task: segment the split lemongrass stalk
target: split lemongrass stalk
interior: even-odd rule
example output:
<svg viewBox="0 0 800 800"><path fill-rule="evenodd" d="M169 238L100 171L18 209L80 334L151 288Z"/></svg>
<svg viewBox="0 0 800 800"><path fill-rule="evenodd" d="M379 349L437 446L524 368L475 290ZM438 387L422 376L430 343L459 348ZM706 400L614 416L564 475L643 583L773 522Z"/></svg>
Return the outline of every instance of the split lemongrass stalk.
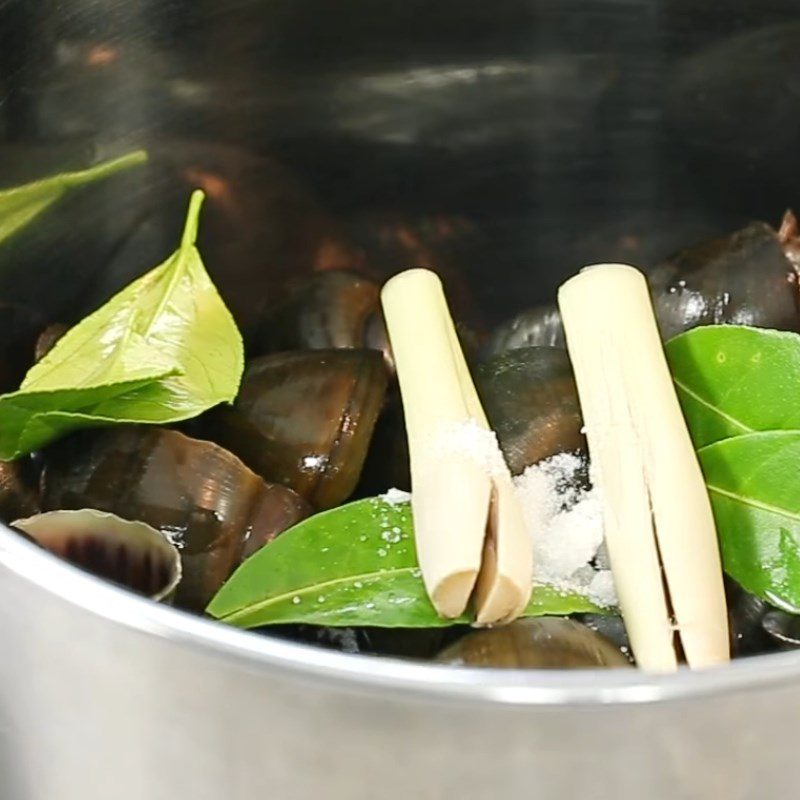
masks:
<svg viewBox="0 0 800 800"><path fill-rule="evenodd" d="M626 265L607 264L588 267L560 287L559 302L568 349L576 379L595 480L603 493L606 540L620 606L638 665L655 672L677 669L674 626L690 667L703 667L729 660L728 624L720 558L712 512L705 484L667 366L645 278L638 270ZM670 604L676 625L671 625Z"/></svg>
<svg viewBox="0 0 800 800"><path fill-rule="evenodd" d="M476 623L480 625L511 621L521 614L531 595L533 562L531 544L521 505L510 474L479 398L439 284L444 316L448 323L452 351L457 374L467 408L473 423L488 433L487 444L495 451L494 466L491 476L493 488L485 535L482 560L474 592Z"/></svg>
<svg viewBox="0 0 800 800"><path fill-rule="evenodd" d="M510 474L483 411L454 329L439 277L425 269L412 269L393 277L382 290L382 302L402 396L410 453L415 537L419 561L428 594L439 614L450 619L463 613L473 595L479 625L509 621L520 614L529 600L532 578L532 552L519 503L512 486Z"/></svg>

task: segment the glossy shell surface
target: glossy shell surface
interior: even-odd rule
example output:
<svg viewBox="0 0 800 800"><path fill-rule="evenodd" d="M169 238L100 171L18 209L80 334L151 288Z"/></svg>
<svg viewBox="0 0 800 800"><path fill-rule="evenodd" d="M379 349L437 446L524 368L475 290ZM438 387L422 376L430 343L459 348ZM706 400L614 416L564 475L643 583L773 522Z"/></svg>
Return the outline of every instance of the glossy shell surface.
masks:
<svg viewBox="0 0 800 800"><path fill-rule="evenodd" d="M43 506L47 509L93 508L111 512L127 519L140 520L167 534L180 550L184 574L176 596L175 604L200 610L240 562L250 537L257 536L263 543L308 513L303 501L284 487L267 484L230 453L210 442L193 439L178 432L154 427L132 426L82 433L51 449L43 475Z"/></svg>

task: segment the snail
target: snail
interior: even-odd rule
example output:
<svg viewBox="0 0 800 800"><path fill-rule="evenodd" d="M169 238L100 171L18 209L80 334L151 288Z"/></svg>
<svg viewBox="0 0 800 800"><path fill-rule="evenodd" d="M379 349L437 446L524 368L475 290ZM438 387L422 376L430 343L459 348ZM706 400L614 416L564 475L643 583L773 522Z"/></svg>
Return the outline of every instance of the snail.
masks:
<svg viewBox="0 0 800 800"><path fill-rule="evenodd" d="M525 618L505 626L474 631L446 648L437 656L436 661L443 664L500 668L559 669L579 668L630 667L630 662L616 646L602 635L574 620L556 617Z"/></svg>
<svg viewBox="0 0 800 800"><path fill-rule="evenodd" d="M778 232L764 222L754 222L733 233L681 251L655 267L648 275L650 290L662 337L666 340L681 332L700 325L728 323L795 331L800 331L800 315L798 311L798 276L800 272L800 239L794 214L787 210ZM554 306L547 305L524 311L495 330L483 348L486 357L520 347L540 345L563 346L564 342L560 316Z"/></svg>
<svg viewBox="0 0 800 800"><path fill-rule="evenodd" d="M76 434L49 449L42 477L42 506L47 510L92 508L148 524L168 535L180 551L184 575L176 595L176 605L192 609L202 609L247 553L263 545L310 513L307 504L287 487L266 483L232 454L214 443L194 439L174 430L144 426L123 426Z"/></svg>
<svg viewBox="0 0 800 800"><path fill-rule="evenodd" d="M374 350L343 349L295 351L264 356L251 361L246 370L238 398L232 408L222 408L212 414L206 423L210 437L236 454L264 479L290 487L319 509L334 507L349 497L358 481L378 415L383 405L388 378L381 354Z"/></svg>

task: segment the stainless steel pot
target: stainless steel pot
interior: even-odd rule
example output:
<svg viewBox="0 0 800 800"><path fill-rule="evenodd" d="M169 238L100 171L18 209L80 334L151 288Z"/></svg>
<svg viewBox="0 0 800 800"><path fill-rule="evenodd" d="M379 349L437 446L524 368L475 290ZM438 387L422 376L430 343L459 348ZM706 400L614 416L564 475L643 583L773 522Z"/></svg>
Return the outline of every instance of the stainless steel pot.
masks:
<svg viewBox="0 0 800 800"><path fill-rule="evenodd" d="M373 657L344 655L239 632L142 600L81 574L8 533L0 533L0 627L4 649L0 665L0 763L3 797L12 800L172 800L176 798L343 798L543 797L562 798L780 798L793 796L800 704L800 659L794 654L752 658L722 670L657 678L629 672L512 672L446 668Z"/></svg>
<svg viewBox="0 0 800 800"><path fill-rule="evenodd" d="M123 2L0 0L0 180L5 184L143 144L153 153L153 167L90 193L32 236L0 270L0 299L33 302L50 316L70 321L171 250L189 184L203 183L211 195L203 246L209 268L246 326L279 279L326 259L347 261L349 233L397 223L424 238L426 231L462 231L465 240L435 237L430 249L453 260L479 294L487 323L550 295L558 280L588 260L623 258L645 264L674 247L755 216L773 220L797 198L800 116L800 20L793 0L714 3L696 0L503 0L493 3L278 0ZM620 798L780 798L794 795L794 763L800 740L800 653L742 660L729 668L660 678L640 674L477 671L334 653L240 632L137 599L58 562L7 531L0 530L0 793L2 800L94 800L490 797Z"/></svg>

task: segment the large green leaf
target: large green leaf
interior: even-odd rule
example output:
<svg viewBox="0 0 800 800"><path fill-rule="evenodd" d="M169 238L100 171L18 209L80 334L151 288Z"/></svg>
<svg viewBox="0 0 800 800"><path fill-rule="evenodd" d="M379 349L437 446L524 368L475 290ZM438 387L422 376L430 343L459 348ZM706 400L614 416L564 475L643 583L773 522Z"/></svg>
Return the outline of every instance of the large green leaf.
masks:
<svg viewBox="0 0 800 800"><path fill-rule="evenodd" d="M434 627L470 621L468 616L449 621L438 616L426 594L416 556L410 503L389 504L378 498L369 498L315 515L286 532L245 561L211 601L207 610L210 615L237 626L246 628L278 623L306 623L333 626ZM603 613L598 607L579 595L561 593L551 586L535 587L526 616L586 612Z"/></svg>
<svg viewBox="0 0 800 800"><path fill-rule="evenodd" d="M696 447L702 447L716 441L756 431L800 428L800 336L794 333L737 326L710 326L697 328L677 336L666 344L666 352L680 401Z"/></svg>
<svg viewBox="0 0 800 800"><path fill-rule="evenodd" d="M0 459L11 459L30 452L77 428L120 423L168 423L190 418L215 405L235 399L243 369L243 344L236 325L206 272L195 244L203 192L194 192L181 245L168 260L138 279L63 336L45 358L29 371L19 391L0 397Z"/></svg>
<svg viewBox="0 0 800 800"><path fill-rule="evenodd" d="M143 163L148 159L145 151L137 151L84 170L65 173L9 189L0 190L0 243L9 238L34 220L69 191L100 180L130 167Z"/></svg>
<svg viewBox="0 0 800 800"><path fill-rule="evenodd" d="M771 431L745 435L720 441L700 450L699 455L713 508L725 571L748 591L772 603L800 614L800 490L800 431Z"/></svg>

